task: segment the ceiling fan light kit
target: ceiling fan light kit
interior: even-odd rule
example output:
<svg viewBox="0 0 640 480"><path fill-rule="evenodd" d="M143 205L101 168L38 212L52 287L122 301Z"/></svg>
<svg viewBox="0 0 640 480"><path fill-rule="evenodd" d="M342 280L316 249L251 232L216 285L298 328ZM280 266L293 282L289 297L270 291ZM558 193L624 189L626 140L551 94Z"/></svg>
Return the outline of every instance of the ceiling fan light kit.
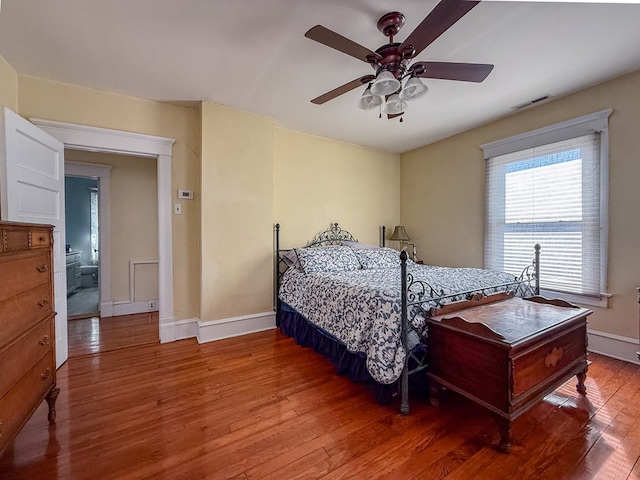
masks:
<svg viewBox="0 0 640 480"><path fill-rule="evenodd" d="M401 86L401 82L395 78L394 74L389 71L385 70L378 74L375 80L371 86L371 94L383 96L386 95L390 95L398 91Z"/></svg>
<svg viewBox="0 0 640 480"><path fill-rule="evenodd" d="M369 85L365 90L358 103L358 108L365 110L371 110L375 108L380 106L383 102L382 97L378 95L374 95L371 91L371 87Z"/></svg>
<svg viewBox="0 0 640 480"><path fill-rule="evenodd" d="M400 98L403 100L412 100L420 98L427 94L428 88L419 78L411 76L405 83L403 88L400 92Z"/></svg>
<svg viewBox="0 0 640 480"><path fill-rule="evenodd" d="M359 109L370 110L383 104L382 110L391 119L403 114L407 106L406 101L420 98L427 93L428 88L419 78L430 78L481 83L493 69L493 65L487 64L444 62L419 62L411 63L415 57L479 3L473 0L441 0L408 37L401 43L394 43L394 37L405 23L405 16L399 12L391 12L384 15L377 22L378 29L389 39L389 43L378 48L375 52L321 25L316 25L305 33L306 37L354 57L369 64L376 71L376 76L363 76L312 100L313 104L322 104L354 89L364 84L368 84L358 103ZM403 86L402 81L407 78Z"/></svg>
<svg viewBox="0 0 640 480"><path fill-rule="evenodd" d="M395 93L390 95L385 103L382 108L383 112L389 115L398 115L404 113L407 106L406 102L402 100L399 94Z"/></svg>

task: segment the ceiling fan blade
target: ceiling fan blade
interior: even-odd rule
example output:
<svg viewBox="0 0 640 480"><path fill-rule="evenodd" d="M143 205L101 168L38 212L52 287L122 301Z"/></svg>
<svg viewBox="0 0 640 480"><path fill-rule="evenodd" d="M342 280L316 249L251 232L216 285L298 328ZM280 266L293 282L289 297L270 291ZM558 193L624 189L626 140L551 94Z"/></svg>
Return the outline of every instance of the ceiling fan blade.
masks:
<svg viewBox="0 0 640 480"><path fill-rule="evenodd" d="M463 63L443 62L416 62L410 68L414 76L425 78L464 81L480 83L485 80L494 67L494 65L488 64Z"/></svg>
<svg viewBox="0 0 640 480"><path fill-rule="evenodd" d="M323 104L330 100L350 91L358 87L368 83L375 79L375 76L371 75L366 75L347 83L328 92L310 101L313 103L319 105Z"/></svg>
<svg viewBox="0 0 640 480"><path fill-rule="evenodd" d="M399 51L403 51L407 47L412 46L415 50L414 57L421 52L448 29L479 3L479 1L463 0L442 0L424 19L399 47Z"/></svg>
<svg viewBox="0 0 640 480"><path fill-rule="evenodd" d="M309 38L315 41L347 54L365 62L370 63L368 58L380 60L382 57L378 54L363 46L339 34L320 25L316 25L305 33L305 37Z"/></svg>

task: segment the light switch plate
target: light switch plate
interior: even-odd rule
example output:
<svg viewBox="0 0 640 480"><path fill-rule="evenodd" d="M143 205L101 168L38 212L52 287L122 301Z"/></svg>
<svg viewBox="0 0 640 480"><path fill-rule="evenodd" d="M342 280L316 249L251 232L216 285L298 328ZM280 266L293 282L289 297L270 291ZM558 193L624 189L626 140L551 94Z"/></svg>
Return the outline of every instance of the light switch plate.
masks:
<svg viewBox="0 0 640 480"><path fill-rule="evenodd" d="M178 190L178 198L181 199L193 199L193 191L189 190Z"/></svg>
<svg viewBox="0 0 640 480"><path fill-rule="evenodd" d="M174 206L174 214L177 215L181 215L182 213L182 211L181 204L177 203Z"/></svg>

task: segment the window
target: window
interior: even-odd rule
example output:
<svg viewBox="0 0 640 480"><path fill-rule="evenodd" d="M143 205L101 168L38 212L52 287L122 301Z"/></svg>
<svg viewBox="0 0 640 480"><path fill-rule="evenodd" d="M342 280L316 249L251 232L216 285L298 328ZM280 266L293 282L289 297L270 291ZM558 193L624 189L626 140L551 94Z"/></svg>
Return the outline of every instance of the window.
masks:
<svg viewBox="0 0 640 480"><path fill-rule="evenodd" d="M607 124L611 109L482 146L485 152L486 166L485 251L485 266L518 275L533 257L533 247L537 242L542 246L540 267L541 289L558 293L600 298L606 287L608 148Z"/></svg>
<svg viewBox="0 0 640 480"><path fill-rule="evenodd" d="M99 261L99 213L98 192L98 188L90 188L90 233L91 257L92 265L98 265Z"/></svg>

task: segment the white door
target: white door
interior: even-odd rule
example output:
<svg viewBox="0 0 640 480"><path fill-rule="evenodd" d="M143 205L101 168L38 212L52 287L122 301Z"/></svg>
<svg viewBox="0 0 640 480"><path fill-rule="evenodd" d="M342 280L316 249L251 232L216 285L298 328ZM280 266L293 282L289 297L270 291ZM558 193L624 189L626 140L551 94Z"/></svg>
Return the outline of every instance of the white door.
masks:
<svg viewBox="0 0 640 480"><path fill-rule="evenodd" d="M21 222L50 224L54 226L54 288L56 316L56 367L62 365L68 357L66 289L65 219L64 178L64 144L12 111L3 107L0 113L0 180L0 219Z"/></svg>

